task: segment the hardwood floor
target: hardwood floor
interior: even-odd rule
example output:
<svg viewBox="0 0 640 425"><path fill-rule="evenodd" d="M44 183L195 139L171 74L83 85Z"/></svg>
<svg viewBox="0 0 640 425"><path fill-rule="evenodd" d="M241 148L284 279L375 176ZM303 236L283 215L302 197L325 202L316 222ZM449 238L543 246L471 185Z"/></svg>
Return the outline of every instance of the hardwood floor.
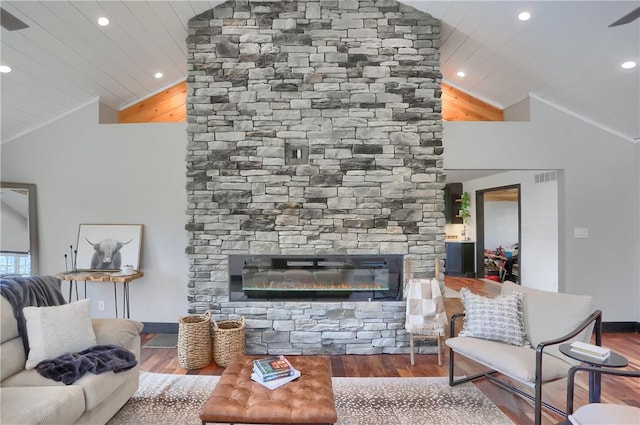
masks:
<svg viewBox="0 0 640 425"><path fill-rule="evenodd" d="M416 366L410 366L409 355L353 355L331 356L333 376L338 377L443 377L448 376L448 350L445 350L442 367L437 366L437 355L416 355ZM141 370L160 373L179 374L221 375L224 369L213 363L205 368L187 371L179 366L176 349L155 349L141 347ZM533 408L530 402L501 389L496 385L482 379L474 382L477 387L517 424L527 425L533 423ZM602 376L602 402L626 404L640 407L640 379ZM603 344L626 357L629 361L628 370L640 370L640 336L636 333L604 333ZM472 292L487 296L495 296L500 290L499 284L475 279L457 278L446 277L445 282L447 287L458 291L467 286ZM543 389L544 400L564 410L566 403L566 378L546 385ZM575 405L579 406L587 402L588 378L584 375L578 375L575 397ZM469 361L465 362L456 360L456 374L468 374L482 370ZM564 418L543 409L543 424L547 425L559 423ZM448 315L462 307L457 299L446 299L446 306ZM154 334L142 334L143 346Z"/></svg>

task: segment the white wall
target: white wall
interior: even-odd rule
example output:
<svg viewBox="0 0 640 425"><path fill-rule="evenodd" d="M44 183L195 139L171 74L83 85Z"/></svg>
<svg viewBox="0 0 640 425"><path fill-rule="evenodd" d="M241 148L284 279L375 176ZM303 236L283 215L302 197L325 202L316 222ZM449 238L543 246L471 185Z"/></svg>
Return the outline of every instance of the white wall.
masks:
<svg viewBox="0 0 640 425"><path fill-rule="evenodd" d="M519 221L518 216L518 202L508 201L484 201L484 229L485 231L484 244L487 249L494 249L498 247L508 248L517 243L519 239L518 234Z"/></svg>
<svg viewBox="0 0 640 425"><path fill-rule="evenodd" d="M146 322L177 322L177 316L187 314L187 260L184 252L187 242L184 226L186 201L185 152L186 135L184 123L156 124L98 125L98 106L97 102L43 128L2 146L2 180L36 184L41 274L55 274L65 270L64 254L68 254L70 245L76 246L79 223L98 223L143 224L142 263L145 277L130 283L131 317ZM88 297L92 299L92 313L94 317L114 317L114 297L112 284L88 282ZM122 316L122 286L118 285L119 312ZM105 311L97 311L98 300L105 300ZM80 295L85 286L81 282Z"/></svg>
<svg viewBox="0 0 640 425"><path fill-rule="evenodd" d="M143 246L144 277L131 285L132 317L149 322L173 322L187 311L187 273L185 218L185 124L97 125L98 107L96 103L2 146L2 180L35 183L38 187L38 209L42 273L57 273L64 268L64 256L70 244L76 245L78 223L143 223L145 227ZM604 321L640 321L640 193L638 189L640 153L637 146L574 118L536 100L531 101L531 122L444 122L445 169L562 169L558 187L558 248L558 289L562 292L591 294L604 312ZM88 284L89 295L93 300L104 299L108 309L112 308L113 288L106 284ZM573 227L589 228L589 239L573 239ZM111 316L114 312L107 310L93 315Z"/></svg>
<svg viewBox="0 0 640 425"><path fill-rule="evenodd" d="M504 121L530 121L530 103L528 98L526 98L509 107L504 110Z"/></svg>
<svg viewBox="0 0 640 425"><path fill-rule="evenodd" d="M445 122L443 139L445 148L444 169L554 169L561 170L558 182L558 230L558 291L593 295L598 308L603 310L603 321L640 321L640 246L639 195L637 190L639 157L637 144L622 139L537 100L531 99L531 122ZM590 236L585 239L573 238L575 227L587 228Z"/></svg>

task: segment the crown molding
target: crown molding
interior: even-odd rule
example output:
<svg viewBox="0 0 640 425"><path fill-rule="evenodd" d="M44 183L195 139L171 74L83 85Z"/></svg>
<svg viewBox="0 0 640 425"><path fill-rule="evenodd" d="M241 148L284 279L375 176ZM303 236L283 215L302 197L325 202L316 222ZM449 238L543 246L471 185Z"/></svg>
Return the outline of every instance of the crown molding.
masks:
<svg viewBox="0 0 640 425"><path fill-rule="evenodd" d="M535 94L536 93L529 92L529 97L538 101L557 110L569 115L597 128L622 139L629 142L636 143L640 142L640 140L633 138L609 127L603 125L593 120L583 116L575 112L554 103Z"/></svg>

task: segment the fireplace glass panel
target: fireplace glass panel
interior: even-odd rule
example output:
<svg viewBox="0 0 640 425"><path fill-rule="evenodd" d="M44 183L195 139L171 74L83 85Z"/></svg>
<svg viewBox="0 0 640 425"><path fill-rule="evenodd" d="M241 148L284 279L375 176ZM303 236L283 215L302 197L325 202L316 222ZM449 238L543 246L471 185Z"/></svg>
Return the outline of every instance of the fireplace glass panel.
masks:
<svg viewBox="0 0 640 425"><path fill-rule="evenodd" d="M233 255L230 262L241 267L241 290L245 297L268 299L282 297L301 296L324 297L331 296L348 298L355 294L357 298L369 299L379 297L398 297L401 272L398 266L401 262L401 256L325 256L321 257L269 256L245 256L240 259ZM231 271L231 281L235 279Z"/></svg>

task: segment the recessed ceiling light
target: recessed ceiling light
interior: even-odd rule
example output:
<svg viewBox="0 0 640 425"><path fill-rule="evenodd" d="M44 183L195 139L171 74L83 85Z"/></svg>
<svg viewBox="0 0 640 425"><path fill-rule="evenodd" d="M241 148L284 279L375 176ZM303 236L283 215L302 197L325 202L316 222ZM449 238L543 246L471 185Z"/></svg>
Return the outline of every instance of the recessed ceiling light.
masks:
<svg viewBox="0 0 640 425"><path fill-rule="evenodd" d="M636 67L637 63L634 61L626 61L622 63L621 66L624 69L632 69Z"/></svg>
<svg viewBox="0 0 640 425"><path fill-rule="evenodd" d="M518 14L518 19L522 21L527 21L531 18L531 14L528 12L526 11L524 11Z"/></svg>
<svg viewBox="0 0 640 425"><path fill-rule="evenodd" d="M0 73L7 73L11 72L11 67L10 67L6 65L0 65Z"/></svg>
<svg viewBox="0 0 640 425"><path fill-rule="evenodd" d="M158 79L162 78L163 77L163 73L161 72L156 72L154 75L155 78Z"/></svg>
<svg viewBox="0 0 640 425"><path fill-rule="evenodd" d="M456 74L457 76L462 78L466 76L466 73L463 71L458 71Z"/></svg>
<svg viewBox="0 0 640 425"><path fill-rule="evenodd" d="M97 22L98 22L99 25L105 27L103 26L108 26L110 22L108 18L106 17L100 17Z"/></svg>

